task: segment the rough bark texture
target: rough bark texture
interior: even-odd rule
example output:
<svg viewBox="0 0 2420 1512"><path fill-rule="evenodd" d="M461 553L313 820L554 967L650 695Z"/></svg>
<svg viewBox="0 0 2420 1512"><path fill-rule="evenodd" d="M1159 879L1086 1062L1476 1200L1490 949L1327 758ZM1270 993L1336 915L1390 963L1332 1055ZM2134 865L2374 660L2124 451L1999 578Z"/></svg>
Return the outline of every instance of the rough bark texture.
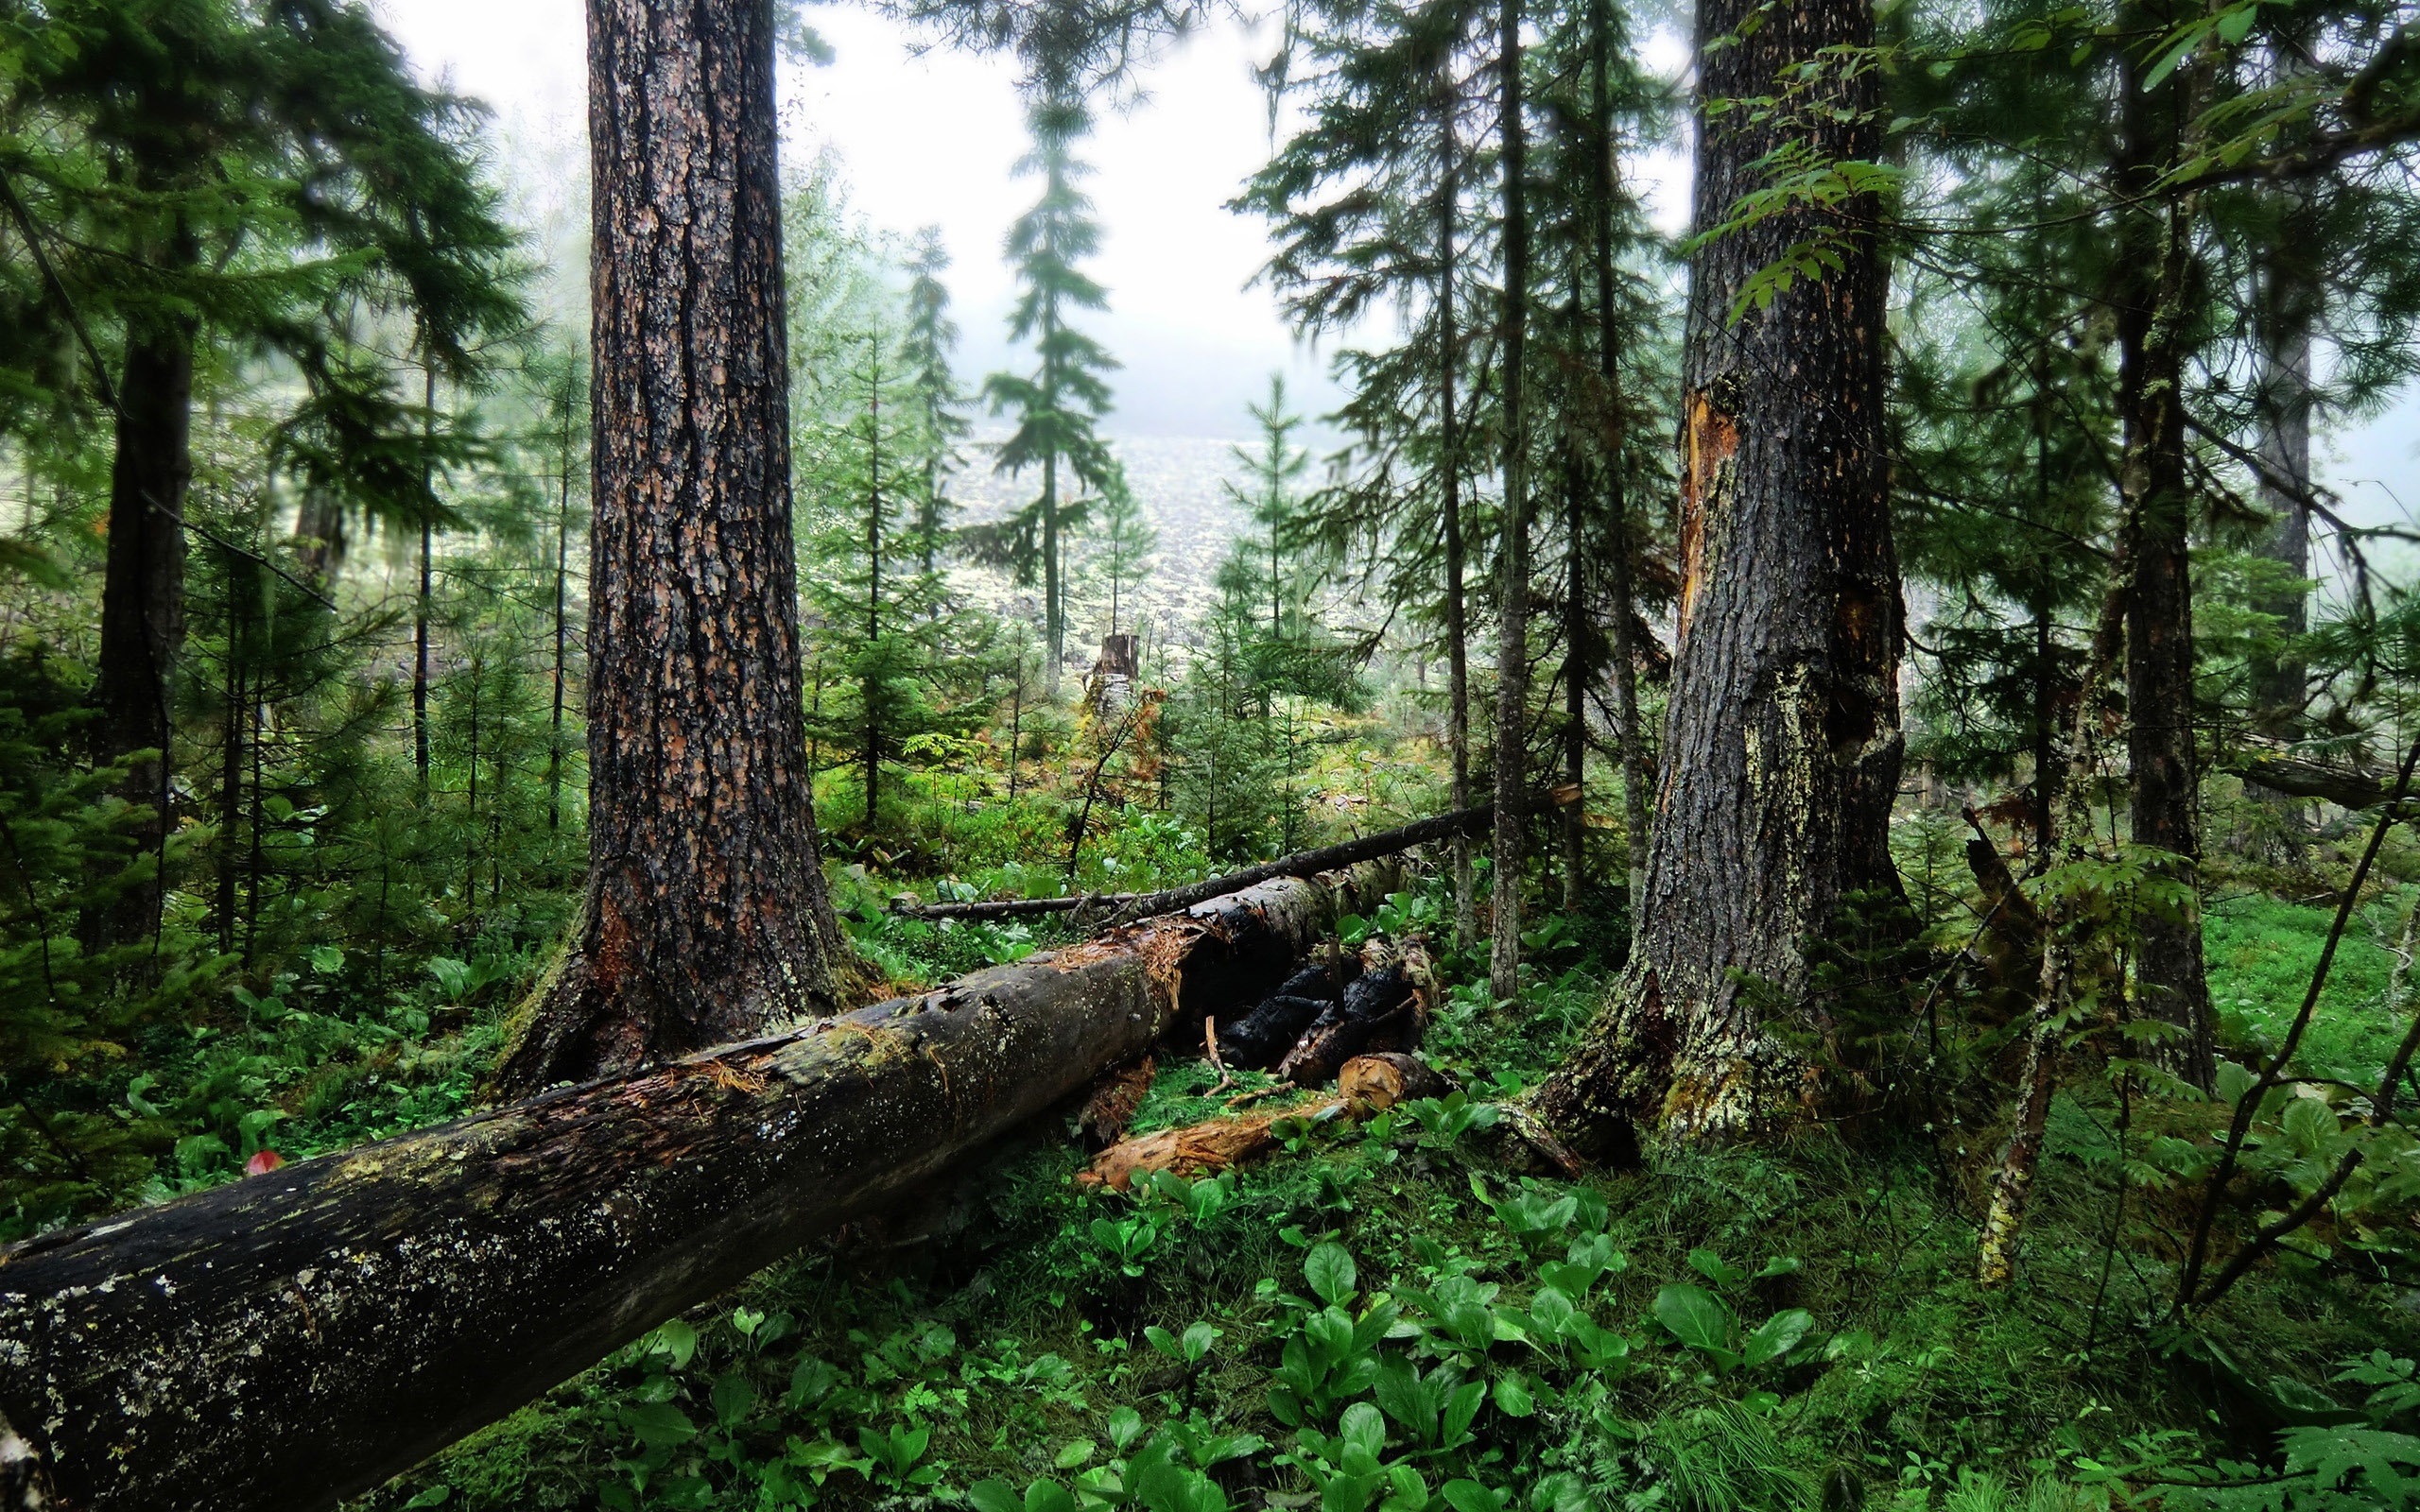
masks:
<svg viewBox="0 0 2420 1512"><path fill-rule="evenodd" d="M130 762L120 790L127 802L149 815L127 832L140 853L157 855L169 822L170 678L183 641L185 545L182 522L192 470L189 440L195 335L189 324L167 322L130 334L121 377L95 686L97 759ZM100 948L148 941L158 930L163 893L156 871L126 889L89 920L90 943ZM129 760L146 749L155 754L146 760Z"/></svg>
<svg viewBox="0 0 2420 1512"><path fill-rule="evenodd" d="M2191 68L2162 91L2145 90L2133 60L2123 83L2121 190L2147 198L2120 223L2121 280L2115 311L2119 348L2119 403L2126 439L2121 471L2127 553L2132 568L2127 603L2125 679L2128 697L2132 840L2172 853L2174 873L2196 889L2199 848L2198 780L2193 715L2193 638L2189 549L2191 504L2183 387L2190 264L2189 200L2148 198L2181 142ZM2197 902L2189 899L2180 918L2145 917L2137 925L2136 975L2143 1010L2178 1027L2182 1035L2158 1051L2182 1076L2206 1090L2213 1074L2214 1050ZM2140 25L2165 27L2172 18L2165 0L2134 9Z"/></svg>
<svg viewBox="0 0 2420 1512"><path fill-rule="evenodd" d="M592 610L589 627L590 883L577 944L503 1067L503 1085L513 1091L636 1067L834 1006L833 954L842 948L821 875L802 725L769 0L702 0L678 7L630 0L590 0L593 198Z"/></svg>
<svg viewBox="0 0 2420 1512"><path fill-rule="evenodd" d="M37 1456L49 1503L19 1495L0 1505L131 1512L319 1508L383 1480L854 1214L1055 1104L1172 1031L1266 992L1343 909L1372 909L1396 877L1379 863L1324 879L1277 881L1126 932L767 1039L729 1045L637 1076L597 1082L0 1250L0 1455L13 1435Z"/></svg>
<svg viewBox="0 0 2420 1512"><path fill-rule="evenodd" d="M1341 985L1325 962L1314 962L1287 979L1275 991L1231 1023L1220 1023L1216 1038L1220 1059L1228 1069L1263 1070L1278 1065L1320 1015L1341 1003L1345 988L1360 968L1357 954L1341 961L1346 983Z"/></svg>
<svg viewBox="0 0 2420 1512"><path fill-rule="evenodd" d="M1502 341L1503 490L1498 563L1497 686L1493 750L1495 803L1493 843L1490 991L1500 1002L1517 997L1526 833L1526 746L1530 543L1526 482L1528 453L1524 393L1530 240L1525 193L1526 172L1520 0L1501 0L1499 20L1500 120L1504 265Z"/></svg>
<svg viewBox="0 0 2420 1512"><path fill-rule="evenodd" d="M1881 446L1886 265L1869 239L1837 242L1846 265L1817 282L1800 282L1733 324L1729 312L1746 281L1822 226L1816 212L1801 210L1711 241L1695 252L1686 349L1681 532L1684 571L1658 804L1631 964L1589 1039L1538 1094L1538 1111L1587 1153L1621 1158L1643 1129L1687 1138L1736 1135L1799 1117L1812 1085L1808 1069L1763 1030L1760 1002L1799 1013L1808 976L1803 942L1830 930L1848 892L1895 886L1886 830L1900 765L1896 667L1901 616ZM1799 120L1706 113L1707 101L1772 93L1777 76L1828 49L1870 43L1874 18L1867 0L1824 0L1773 11L1744 0L1712 0L1699 9L1700 141L1695 202L1707 224L1762 181L1755 161L1785 142L1807 141L1822 154L1864 160L1876 151L1872 73L1818 90ZM1875 207L1849 205L1851 226Z"/></svg>

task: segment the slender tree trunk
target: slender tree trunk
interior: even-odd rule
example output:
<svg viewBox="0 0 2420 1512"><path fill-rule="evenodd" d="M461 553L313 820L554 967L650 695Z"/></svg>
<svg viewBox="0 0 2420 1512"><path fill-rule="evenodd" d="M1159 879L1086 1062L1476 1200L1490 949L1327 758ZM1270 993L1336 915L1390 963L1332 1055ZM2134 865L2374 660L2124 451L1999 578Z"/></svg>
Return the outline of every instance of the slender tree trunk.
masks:
<svg viewBox="0 0 2420 1512"><path fill-rule="evenodd" d="M1456 383L1460 359L1454 286L1457 275L1456 212L1459 155L1454 128L1455 98L1449 56L1441 65L1440 114L1439 268L1436 300L1439 330L1440 453L1445 584L1444 609L1449 683L1448 726L1452 806L1458 810L1471 806L1466 554L1461 522L1460 438ZM1458 833L1453 841L1456 949L1469 951L1479 937L1470 835Z"/></svg>
<svg viewBox="0 0 2420 1512"><path fill-rule="evenodd" d="M1561 826L1564 913L1576 923L1582 908L1585 840L1584 769L1587 733L1585 694L1591 673L1587 652L1586 550L1584 466L1577 438L1566 433L1563 442L1564 456L1565 586L1564 610L1564 773L1565 782L1581 794L1563 811ZM1580 317L1575 297L1571 317L1576 329Z"/></svg>
<svg viewBox="0 0 2420 1512"><path fill-rule="evenodd" d="M846 949L823 885L804 737L792 524L771 15L769 0L589 0L590 115L594 180L590 879L582 919L562 970L537 998L500 1072L507 1089L526 1090L658 1060L840 1005L835 956Z"/></svg>
<svg viewBox="0 0 2420 1512"><path fill-rule="evenodd" d="M1055 452L1046 455L1042 508L1046 652L1046 690L1053 699L1058 696L1063 657L1063 612L1059 562L1058 457Z"/></svg>
<svg viewBox="0 0 2420 1512"><path fill-rule="evenodd" d="M220 832L217 838L216 917L220 953L233 954L239 883L236 846L245 759L242 716L246 680L245 658L246 618L238 575L251 564L227 552L227 647L222 687L224 705L222 758L218 808Z"/></svg>
<svg viewBox="0 0 2420 1512"><path fill-rule="evenodd" d="M1521 886L1526 850L1526 737L1530 548L1527 489L1528 445L1524 394L1529 260L1520 0L1501 0L1499 47L1504 258L1503 361L1504 491L1499 555L1497 678L1494 747L1495 808L1493 846L1490 986L1498 1002L1517 996L1521 939Z"/></svg>
<svg viewBox="0 0 2420 1512"><path fill-rule="evenodd" d="M1590 65L1596 115L1594 259L1599 325L1598 353L1608 423L1605 438L1605 474L1613 677L1625 810L1625 841L1628 857L1628 899L1634 933L1642 915L1649 834L1648 792L1650 781L1637 706L1635 602L1633 579L1633 546L1627 514L1627 409L1620 374L1621 338L1616 301L1613 217L1618 189L1610 78L1612 15L1606 0L1592 0Z"/></svg>
<svg viewBox="0 0 2420 1512"><path fill-rule="evenodd" d="M433 361L424 367L424 402L423 434L422 505L418 548L418 576L414 621L415 661L412 686L412 712L416 775L423 804L427 803L430 779L430 747L428 712L431 663L430 627L432 601L433 495L433 435L436 386Z"/></svg>
<svg viewBox="0 0 2420 1512"><path fill-rule="evenodd" d="M467 763L467 791L465 838L465 885L463 897L463 916L458 927L475 931L475 876L478 859L476 841L479 816L478 764L480 753L480 721L482 686L484 679L483 658L475 656L470 664L469 749Z"/></svg>
<svg viewBox="0 0 2420 1512"><path fill-rule="evenodd" d="M1798 209L1702 245L1693 255L1691 306L1685 356L1681 597L1659 803L1631 962L1598 1024L1538 1096L1539 1112L1587 1152L1621 1158L1644 1132L1713 1139L1785 1126L1806 1117L1813 1095L1812 1069L1763 1023L1776 1003L1817 1033L1805 942L1833 931L1848 893L1896 887L1886 833L1901 759L1896 675L1902 613L1891 531L1881 429L1887 268L1879 248L1862 233L1877 207L1855 201L1835 211ZM1714 106L1775 91L1777 77L1831 49L1866 47L1875 36L1871 0L1817 0L1775 11L1748 0L1709 0L1699 8L1698 216L1708 225L1766 180L1759 160L1793 141L1827 157L1870 160L1880 147L1874 73L1834 80L1788 119ZM1842 266L1731 320L1745 282L1804 239L1830 231Z"/></svg>
<svg viewBox="0 0 2420 1512"><path fill-rule="evenodd" d="M2275 518L2261 546L2262 554L2297 580L2310 577L2310 523L2306 502L2311 486L2312 338L2322 295L2306 251L2292 232L2292 210L2301 197L2279 191L2286 207L2277 239L2268 250L2260 272L2255 330L2259 348L2258 455L2267 471L2259 480L2259 501ZM2254 723L2260 732L2283 740L2296 734L2307 696L2307 670L2300 652L2290 647L2283 655L2256 658L2253 670ZM2266 597L2256 606L2275 618L2280 635L2299 637L2308 629L2306 590L2298 583Z"/></svg>
<svg viewBox="0 0 2420 1512"><path fill-rule="evenodd" d="M2120 188L2141 201L2121 221L2117 327L2119 349L2119 404L2126 439L2121 472L2131 577L2127 601L2126 674L2134 842L2171 853L2175 874L2189 891L2181 918L2144 917L2137 923L2136 979L2144 1012L2178 1027L2181 1036L2158 1048L2163 1058L2185 1078L2206 1090L2214 1071L2214 1049L2198 910L2199 821L2189 550L2191 502L2183 394L2192 258L2189 199L2153 198L2154 186L2180 146L2194 67L2158 92L2142 86L2144 60L2129 50L2122 88ZM2173 18L2166 0L2132 8L2140 26L2164 28Z"/></svg>
<svg viewBox="0 0 2420 1512"><path fill-rule="evenodd" d="M881 662L879 655L882 548L881 450L879 395L880 377L878 338L870 337L871 365L869 478L870 497L867 529L869 575L866 673L860 679L861 710L865 722L863 764L864 820L869 830L876 823L881 732L876 681Z"/></svg>
<svg viewBox="0 0 2420 1512"><path fill-rule="evenodd" d="M562 803L562 731L566 695L567 664L567 583L569 501L571 489L569 435L565 437L562 455L559 506L557 555L553 610L553 681L549 725L549 747L546 781L548 792L548 824L550 836L561 828Z"/></svg>
<svg viewBox="0 0 2420 1512"><path fill-rule="evenodd" d="M169 321L130 332L121 376L95 684L95 759L128 765L119 793L141 816L125 831L139 854L152 858L153 867L84 921L88 944L105 948L155 940L161 925L164 880L158 869L171 827L170 747L173 670L185 635L185 543L182 523L191 476L190 428L195 332L188 322Z"/></svg>

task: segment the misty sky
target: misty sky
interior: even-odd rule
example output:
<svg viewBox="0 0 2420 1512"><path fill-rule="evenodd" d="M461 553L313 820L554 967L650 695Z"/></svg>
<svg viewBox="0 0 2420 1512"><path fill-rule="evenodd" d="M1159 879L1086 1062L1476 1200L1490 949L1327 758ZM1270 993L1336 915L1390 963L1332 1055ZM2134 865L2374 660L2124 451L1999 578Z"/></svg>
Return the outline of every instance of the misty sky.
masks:
<svg viewBox="0 0 2420 1512"><path fill-rule="evenodd" d="M1244 404L1263 394L1270 370L1282 369L1311 409L1332 398L1324 358L1293 341L1266 289L1246 287L1267 253L1261 223L1222 208L1268 151L1266 100L1248 70L1268 49L1268 37L1231 24L1192 39L1148 74L1149 99L1129 112L1105 114L1086 153L1098 170L1091 184L1107 237L1094 270L1111 293L1111 311L1090 325L1122 361L1113 435L1241 437L1249 428ZM791 160L824 149L838 156L855 208L877 226L903 232L938 223L956 262L950 277L964 335L959 370L971 385L990 370L1027 360L1006 350L1004 322L1012 286L999 251L1008 225L1034 198L1035 184L1011 173L1026 146L1011 64L998 59L940 53L913 58L910 30L855 7L815 6L809 17L838 55L831 67L783 69L784 152ZM373 0L419 68L495 110L505 173L534 220L562 207L564 187L585 176L583 0ZM2420 509L2420 394L2407 392L2390 413L2324 442L2321 468L2368 522L2410 518L2389 496ZM1685 186L1673 161L1646 165L1656 219L1669 231L1685 219ZM1649 49L1654 65L1675 66L1678 43L1660 34ZM584 268L566 268L562 298L584 299ZM576 223L554 241L576 256L582 247Z"/></svg>

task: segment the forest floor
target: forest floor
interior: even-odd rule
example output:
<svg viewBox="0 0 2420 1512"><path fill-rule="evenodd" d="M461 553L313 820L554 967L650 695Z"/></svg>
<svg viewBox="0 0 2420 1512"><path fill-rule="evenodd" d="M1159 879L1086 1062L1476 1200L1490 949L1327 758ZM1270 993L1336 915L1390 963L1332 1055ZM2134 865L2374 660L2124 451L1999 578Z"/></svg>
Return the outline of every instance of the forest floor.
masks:
<svg viewBox="0 0 2420 1512"><path fill-rule="evenodd" d="M1841 1127L1773 1152L1665 1152L1638 1172L1548 1179L1490 1107L1543 1076L1597 1005L1619 938L1617 914L1597 930L1546 930L1532 988L1511 1008L1485 1003L1483 960L1444 958L1451 991L1426 1048L1467 1090L1366 1121L1284 1124L1285 1149L1244 1170L1119 1194L1074 1182L1089 1156L1065 1123L1046 1120L1019 1145L657 1331L358 1505L368 1508L976 1506L979 1512L1224 1512L1228 1507L1340 1512L1581 1512L1584 1508L2054 1508L2198 1502L2169 1485L2270 1452L2283 1427L2360 1419L2360 1386L2408 1379L2420 1332L2409 1297L2304 1264L2255 1277L2192 1331L2163 1323L2180 1198L2128 1179L2127 1109L2083 1087L2059 1100L2016 1286L1987 1296L1974 1286L1978 1177L1996 1132L1949 1127L1894 1140ZM2317 950L2325 914L2264 897L2212 910L2213 985L2246 1033ZM1132 1127L1144 1132L1217 1114L1205 1061L1166 1057ZM2358 936L2342 970L2383 986L2386 953ZM1444 906L1433 879L1396 903L1433 921Z"/></svg>

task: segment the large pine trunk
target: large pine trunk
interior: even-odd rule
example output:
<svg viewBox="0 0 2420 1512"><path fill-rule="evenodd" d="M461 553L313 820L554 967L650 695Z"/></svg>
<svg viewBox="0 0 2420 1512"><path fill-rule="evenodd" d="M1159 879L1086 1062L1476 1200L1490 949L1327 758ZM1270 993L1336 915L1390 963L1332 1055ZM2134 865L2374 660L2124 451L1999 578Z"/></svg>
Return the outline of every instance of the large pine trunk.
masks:
<svg viewBox="0 0 2420 1512"><path fill-rule="evenodd" d="M2159 1053L2180 1074L2205 1090L2212 1083L2214 1049L2197 898L2199 844L2198 769L2193 715L2194 646L2188 548L2192 501L2183 398L2191 281L2190 201L2152 194L2182 141L2192 67L2162 91L2143 88L2140 60L2132 54L2122 82L2120 190L2141 198L2121 220L2116 317L2124 454L2121 471L2129 578L2126 604L2126 675L2132 840L2166 851L2187 894L2182 909L2145 917L2137 922L2136 976L2143 1008L2179 1032ZM2165 0L2135 8L2135 19L2145 26L2165 27L2175 18Z"/></svg>
<svg viewBox="0 0 2420 1512"><path fill-rule="evenodd" d="M1390 860L1336 874L1272 881L1130 930L778 1035L317 1160L0 1250L0 1508L90 1512L285 1512L326 1505L382 1481L909 1184L977 1151L1171 1032L1198 1043L1204 1014L1233 1014L1267 994L1343 912L1373 911L1400 875Z"/></svg>
<svg viewBox="0 0 2420 1512"><path fill-rule="evenodd" d="M168 775L173 667L183 641L185 559L182 516L192 471L189 443L195 335L189 323L169 321L130 330L117 396L119 410L112 472L96 681L95 758L104 763L128 762L121 792L128 803L147 815L126 832L140 853L157 856L168 830L170 800ZM85 934L95 947L127 946L154 938L161 919L163 878L153 869L115 895L87 919Z"/></svg>
<svg viewBox="0 0 2420 1512"><path fill-rule="evenodd" d="M1171 1033L1199 1044L1204 1014L1233 1015L1270 992L1343 912L1371 912L1399 879L1390 860L1322 877L1273 881L1113 936L966 977L948 987L623 1077L585 1085L0 1250L0 1509L85 1512L286 1512L325 1506L399 1472L653 1327L1003 1135Z"/></svg>
<svg viewBox="0 0 2420 1512"><path fill-rule="evenodd" d="M1501 0L1499 10L1500 123L1504 265L1502 354L1503 491L1498 562L1497 685L1493 751L1495 783L1490 968L1491 993L1500 1002L1517 997L1527 828L1526 737L1529 686L1528 642L1530 551L1527 489L1528 441L1524 402L1530 239L1527 210L1521 0Z"/></svg>
<svg viewBox="0 0 2420 1512"><path fill-rule="evenodd" d="M1857 232L1876 207L1851 203L1832 225L1845 265L1816 282L1800 281L1733 323L1731 309L1751 278L1825 226L1816 211L1792 211L1703 244L1694 255L1686 348L1681 527L1684 575L1659 797L1632 962L1590 1037L1539 1093L1539 1111L1589 1153L1621 1158L1647 1130L1686 1138L1737 1136L1803 1116L1813 1088L1809 1067L1761 1022L1776 1010L1810 1022L1808 940L1830 932L1849 893L1895 886L1886 833L1900 765L1897 688L1901 608L1887 502L1881 430L1887 269L1879 248ZM1864 47L1874 39L1871 0L1821 0L1773 10L1744 0L1711 0L1699 8L1700 94L1696 206L1705 225L1763 181L1756 160L1787 143L1807 141L1824 156L1870 160L1878 148L1872 72L1806 103L1798 121L1746 110L1709 114L1711 101L1773 94L1777 77L1829 49Z"/></svg>
<svg viewBox="0 0 2420 1512"><path fill-rule="evenodd" d="M769 0L589 0L593 181L593 524L590 640L590 884L575 945L503 1067L502 1083L514 1091L625 1069L757 1033L769 1024L836 1005L833 954L842 948L821 874L804 736L789 480L786 347Z"/></svg>

